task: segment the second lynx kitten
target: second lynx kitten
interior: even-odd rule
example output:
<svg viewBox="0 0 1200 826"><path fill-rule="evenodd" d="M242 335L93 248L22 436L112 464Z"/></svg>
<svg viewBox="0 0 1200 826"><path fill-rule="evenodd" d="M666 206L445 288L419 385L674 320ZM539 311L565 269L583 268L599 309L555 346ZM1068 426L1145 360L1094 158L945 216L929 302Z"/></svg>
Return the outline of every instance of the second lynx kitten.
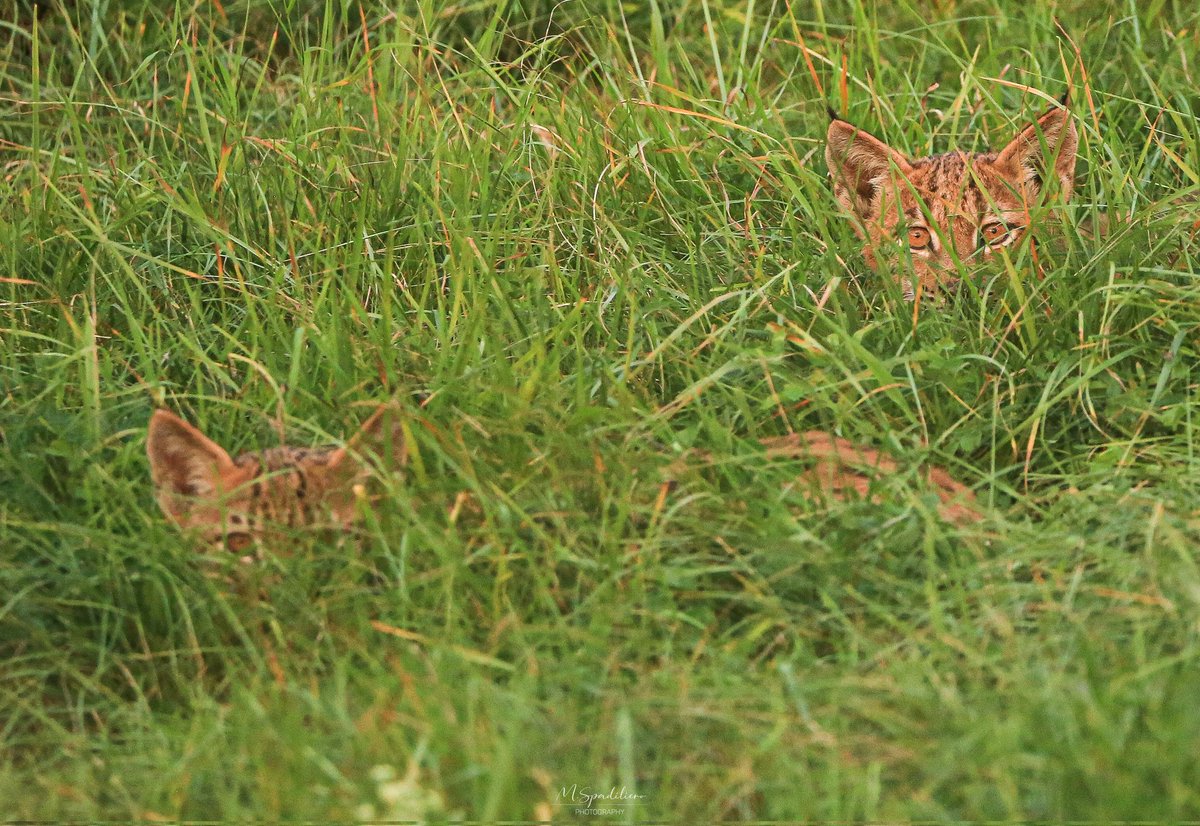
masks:
<svg viewBox="0 0 1200 826"><path fill-rule="evenodd" d="M195 533L207 545L240 553L260 538L279 528L329 527L345 529L357 518L358 487L370 474L360 455L376 451L383 460L402 466L406 455L399 408L393 404L381 405L346 446L300 447L284 446L246 453L233 458L196 428L169 411L157 409L150 420L146 446L159 504L166 515L184 531Z"/></svg>
<svg viewBox="0 0 1200 826"><path fill-rule="evenodd" d="M864 241L864 254L870 266L892 268L910 253L913 278L901 277L905 298L912 301L918 291L927 296L957 285L960 266L968 269L1000 248L1019 242L1030 227L1031 213L1045 193L1056 186L1064 201L1071 197L1079 137L1064 100L1031 123L999 151L979 153L957 151L913 160L834 114L827 133L826 157L838 202L855 217L856 229Z"/></svg>

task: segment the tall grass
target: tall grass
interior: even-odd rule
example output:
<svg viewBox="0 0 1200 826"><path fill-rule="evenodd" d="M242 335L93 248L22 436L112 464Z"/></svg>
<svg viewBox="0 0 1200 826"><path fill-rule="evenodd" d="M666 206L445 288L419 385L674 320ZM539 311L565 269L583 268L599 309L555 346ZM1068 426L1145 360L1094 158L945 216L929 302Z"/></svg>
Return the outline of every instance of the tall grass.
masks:
<svg viewBox="0 0 1200 826"><path fill-rule="evenodd" d="M0 225L0 792L7 818L634 820L1196 819L1200 577L1197 565L1197 246L1199 15L1190 3L1020 5L996 0L939 3L609 2L363 5L325 0L164 5L146 0L60 2L11 10L0 25L0 148L5 206ZM917 311L861 263L852 229L836 212L821 158L827 103L913 155L1003 142L1044 104L1025 84L1055 97L1070 87L1082 145L1077 199L1059 211L1064 240L988 273L947 305ZM144 459L144 426L155 405L178 410L231 450L338 439L391 395L411 414L412 462L373 519L352 537L307 536L270 554L253 588L229 588L157 512ZM894 453L906 469L870 503L809 499L793 482L798 464L766 460L756 439L819 426ZM943 524L916 468L940 463L975 490L987 516L968 528ZM571 787L641 795L600 816L578 814ZM1112 225L1102 237L1075 229L1102 212Z"/></svg>

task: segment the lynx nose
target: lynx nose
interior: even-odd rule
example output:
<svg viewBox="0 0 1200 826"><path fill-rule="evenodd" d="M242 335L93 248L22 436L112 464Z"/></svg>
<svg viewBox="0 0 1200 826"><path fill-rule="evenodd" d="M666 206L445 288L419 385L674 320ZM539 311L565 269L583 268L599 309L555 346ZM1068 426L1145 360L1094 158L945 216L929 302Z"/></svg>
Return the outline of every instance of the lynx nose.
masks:
<svg viewBox="0 0 1200 826"><path fill-rule="evenodd" d="M942 271L935 270L928 273L925 278L919 279L919 291L913 283L906 280L903 283L905 300L912 302L919 296L922 305L941 305L957 292L963 280L959 277L949 275Z"/></svg>

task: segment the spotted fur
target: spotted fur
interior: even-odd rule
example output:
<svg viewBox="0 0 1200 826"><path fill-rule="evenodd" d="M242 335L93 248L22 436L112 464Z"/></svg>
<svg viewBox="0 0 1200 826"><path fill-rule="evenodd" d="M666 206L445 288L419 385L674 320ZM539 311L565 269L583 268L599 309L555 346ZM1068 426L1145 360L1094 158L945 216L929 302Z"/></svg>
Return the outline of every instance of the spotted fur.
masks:
<svg viewBox="0 0 1200 826"><path fill-rule="evenodd" d="M310 448L286 446L245 453L234 458L190 424L164 408L154 412L150 420L146 446L159 505L172 522L210 546L240 552L256 540L285 528L329 527L346 530L359 514L357 501L369 471L363 455L375 451L392 463L403 465L405 446L398 409L389 403L379 407L347 445Z"/></svg>
<svg viewBox="0 0 1200 826"><path fill-rule="evenodd" d="M1041 197L1056 188L1064 201L1071 197L1079 135L1064 104L1053 108L1028 125L1000 151L978 153L954 152L912 160L868 133L834 115L827 134L826 157L837 201L849 212L864 243L864 255L871 266L897 273L907 299L912 300L918 291L928 297L956 286L961 275L999 251L1024 240Z"/></svg>

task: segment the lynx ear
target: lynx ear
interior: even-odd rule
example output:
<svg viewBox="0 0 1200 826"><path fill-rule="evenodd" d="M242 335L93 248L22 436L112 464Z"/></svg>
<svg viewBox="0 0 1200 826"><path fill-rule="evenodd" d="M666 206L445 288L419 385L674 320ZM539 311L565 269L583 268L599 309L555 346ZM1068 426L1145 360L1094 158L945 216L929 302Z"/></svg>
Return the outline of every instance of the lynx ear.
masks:
<svg viewBox="0 0 1200 826"><path fill-rule="evenodd" d="M873 216L876 211L876 201L881 188L894 168L906 176L913 168L905 156L871 135L836 117L831 121L827 134L826 158L830 174L833 180L835 196L843 207L865 219Z"/></svg>
<svg viewBox="0 0 1200 826"><path fill-rule="evenodd" d="M159 409L154 412L149 423L146 447L154 483L159 493L159 503L168 517L177 518L189 508L184 497L211 497L218 493L220 476L234 467L227 452L204 436L199 430L167 410Z"/></svg>
<svg viewBox="0 0 1200 826"><path fill-rule="evenodd" d="M1037 194L1046 188L1048 170L1053 169L1053 175L1057 177L1063 200L1068 200L1073 192L1075 167L1078 145L1078 132L1068 109L1056 106L1028 125L998 154L996 164L1006 168L1016 179L1032 183Z"/></svg>
<svg viewBox="0 0 1200 826"><path fill-rule="evenodd" d="M392 401L380 404L355 435L346 444L331 455L328 466L331 470L335 469L341 474L356 475L361 467L362 454L373 453L379 456L385 467L402 467L407 461L407 446L402 426L403 418L400 406Z"/></svg>

